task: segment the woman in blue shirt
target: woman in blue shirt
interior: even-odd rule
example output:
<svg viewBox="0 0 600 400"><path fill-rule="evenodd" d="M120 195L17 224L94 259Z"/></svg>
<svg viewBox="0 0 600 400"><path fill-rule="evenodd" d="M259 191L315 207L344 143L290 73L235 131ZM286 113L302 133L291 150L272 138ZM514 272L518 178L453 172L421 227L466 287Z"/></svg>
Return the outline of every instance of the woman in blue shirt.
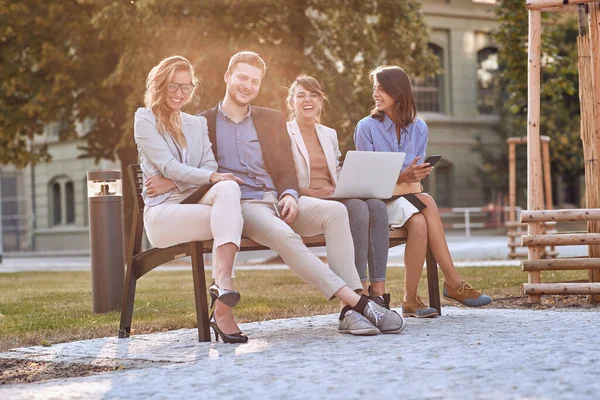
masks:
<svg viewBox="0 0 600 400"><path fill-rule="evenodd" d="M420 193L420 181L430 174L433 167L423 162L428 140L428 128L424 121L416 117L416 107L409 78L402 68L395 66L377 67L370 75L373 82L373 97L375 104L370 115L360 120L355 129L354 140L358 151L406 152L406 157L397 184L397 194L403 193L387 203L388 208L389 224L407 229L408 235L405 254L405 290L402 308L403 316L432 317L437 315L436 311L426 305L417 293L417 289L426 255L428 243L445 277L443 292L445 298L458 301L467 306L477 307L489 304L492 299L476 290L460 277L453 263L445 237L437 206L433 198L425 193Z"/></svg>

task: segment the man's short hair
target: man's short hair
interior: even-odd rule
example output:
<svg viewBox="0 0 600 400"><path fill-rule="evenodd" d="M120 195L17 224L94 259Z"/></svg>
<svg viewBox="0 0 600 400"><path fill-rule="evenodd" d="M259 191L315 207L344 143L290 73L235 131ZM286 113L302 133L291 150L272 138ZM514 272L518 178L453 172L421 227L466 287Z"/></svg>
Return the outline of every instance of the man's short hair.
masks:
<svg viewBox="0 0 600 400"><path fill-rule="evenodd" d="M249 51L243 51L235 54L230 58L227 71L230 75L235 68L237 64L242 63L248 64L258 68L263 71L263 78L266 72L266 63L257 53Z"/></svg>

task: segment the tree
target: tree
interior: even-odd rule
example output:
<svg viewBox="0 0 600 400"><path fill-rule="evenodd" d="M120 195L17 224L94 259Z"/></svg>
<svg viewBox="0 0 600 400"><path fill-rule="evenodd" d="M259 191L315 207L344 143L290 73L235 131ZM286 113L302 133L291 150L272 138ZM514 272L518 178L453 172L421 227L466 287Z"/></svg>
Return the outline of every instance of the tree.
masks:
<svg viewBox="0 0 600 400"><path fill-rule="evenodd" d="M93 120L93 128L86 134L81 156L114 159L117 155L123 168L137 160L133 137L133 116L137 107L143 106L144 82L149 71L160 59L175 54L186 56L195 66L204 86L186 110L193 113L213 106L223 98L225 86L222 79L230 56L240 50L256 50L266 61L269 69L256 104L284 109L285 88L300 72L308 73L320 80L331 101L324 121L338 130L343 149L350 146L354 124L372 107L371 86L367 78L369 70L380 64L400 64L415 76L435 72L435 58L427 51L427 32L416 0L308 0L301 2L294 0L206 0L200 4L183 0L162 1L158 0L115 1L71 0L41 2L34 0L25 0L17 4L8 0L0 0L0 40L2 44L0 70L0 163L11 163L20 166L49 160L46 147L29 145L49 122L61 121L61 138L74 137L76 121ZM128 211L130 198L125 196L125 207ZM129 228L129 217L126 213L125 228Z"/></svg>
<svg viewBox="0 0 600 400"><path fill-rule="evenodd" d="M128 114L132 115L136 107L142 105L143 86L147 73L161 58L174 54L184 55L191 60L203 82L203 89L187 110L194 112L214 106L224 95L224 83L222 79L230 55L241 50L257 51L267 62L268 70L257 104L285 110L285 89L299 73L308 73L320 80L330 99L330 108L325 117L326 123L337 129L342 142L348 147L355 123L367 113L372 103L368 71L380 64L399 64L417 75L435 72L435 58L427 51L427 31L420 14L418 2L410 0L358 1L344 0L299 2L292 0L211 1L203 7L196 7L183 0L177 0L166 3L153 0L141 0L134 3L118 3L104 9L95 20L103 37L114 42L124 37L128 38L121 50L121 60L110 81L117 83L128 81L133 87L127 98ZM125 141L131 141L132 121L128 120L122 130ZM116 26L112 23L118 16L121 22Z"/></svg>
<svg viewBox="0 0 600 400"><path fill-rule="evenodd" d="M127 91L125 85L104 86L103 81L112 71L118 58L111 43L97 39L97 30L90 22L100 8L92 1L39 2L34 0L16 2L0 0L0 43L0 159L0 163L22 167L28 164L49 161L46 145L33 145L36 135L41 135L46 125L53 122L60 122L60 139L66 139L75 137L75 122L91 119L95 122L88 138L91 142L101 141L103 150L91 155L97 158L114 158L114 149L120 138L121 112L125 111L120 100Z"/></svg>
<svg viewBox="0 0 600 400"><path fill-rule="evenodd" d="M579 113L577 67L577 19L552 13L543 13L543 30L541 47L542 61L541 114L540 134L550 136L551 168L553 173L566 176L572 180L583 172L583 157L581 143L579 136ZM495 9L501 25L494 35L499 46L500 76L500 86L502 90L499 98L501 121L497 130L502 145L501 150L486 148L479 141L475 148L482 156L483 163L479 170L479 175L484 187L491 191L507 192L508 175L506 138L512 136L525 136L527 131L527 65L528 13L521 0L500 0ZM525 150L518 151L518 163L525 165ZM524 187L524 176L520 175L519 186Z"/></svg>

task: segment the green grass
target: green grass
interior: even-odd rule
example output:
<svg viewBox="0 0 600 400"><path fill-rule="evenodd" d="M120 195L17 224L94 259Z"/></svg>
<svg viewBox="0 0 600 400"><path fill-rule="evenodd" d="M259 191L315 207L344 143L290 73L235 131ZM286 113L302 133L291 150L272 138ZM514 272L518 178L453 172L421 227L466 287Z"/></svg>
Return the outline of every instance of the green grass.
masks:
<svg viewBox="0 0 600 400"><path fill-rule="evenodd" d="M92 314L91 274L87 272L37 272L0 274L0 351L23 346L40 345L117 335L119 322L119 311L102 314ZM240 269L236 273L236 287L242 294L242 300L235 310L236 317L241 322L331 313L337 312L340 308L337 302L327 302L317 290L304 283L289 271L244 271ZM154 332L182 328L192 328L196 325L191 271L153 271L138 281L132 326L134 334ZM474 267L460 269L461 276L473 285L496 298L515 297L520 296L520 286L528 277L517 267ZM403 289L403 268L389 268L388 273L387 289L392 292L392 306L399 306ZM578 280L587 278L587 270L574 272L542 273L542 282ZM419 292L427 299L426 280L422 277Z"/></svg>

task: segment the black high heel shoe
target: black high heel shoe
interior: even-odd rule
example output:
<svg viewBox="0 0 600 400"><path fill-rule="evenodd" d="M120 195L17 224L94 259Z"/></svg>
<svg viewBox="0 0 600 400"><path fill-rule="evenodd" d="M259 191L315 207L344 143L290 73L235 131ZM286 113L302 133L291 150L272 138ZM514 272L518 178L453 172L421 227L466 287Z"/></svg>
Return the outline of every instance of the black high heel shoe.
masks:
<svg viewBox="0 0 600 400"><path fill-rule="evenodd" d="M235 333L229 334L222 332L216 323L216 319L213 312L210 317L210 325L214 331L215 337L215 341L219 341L219 335L220 335L224 343L236 344L239 343L244 343L248 342L248 338L245 334L240 331Z"/></svg>
<svg viewBox="0 0 600 400"><path fill-rule="evenodd" d="M218 300L230 307L235 307L239 302L241 298L240 293L234 290L224 289L220 289L214 281L209 288L209 293L211 298L210 309L215 305L216 300Z"/></svg>

